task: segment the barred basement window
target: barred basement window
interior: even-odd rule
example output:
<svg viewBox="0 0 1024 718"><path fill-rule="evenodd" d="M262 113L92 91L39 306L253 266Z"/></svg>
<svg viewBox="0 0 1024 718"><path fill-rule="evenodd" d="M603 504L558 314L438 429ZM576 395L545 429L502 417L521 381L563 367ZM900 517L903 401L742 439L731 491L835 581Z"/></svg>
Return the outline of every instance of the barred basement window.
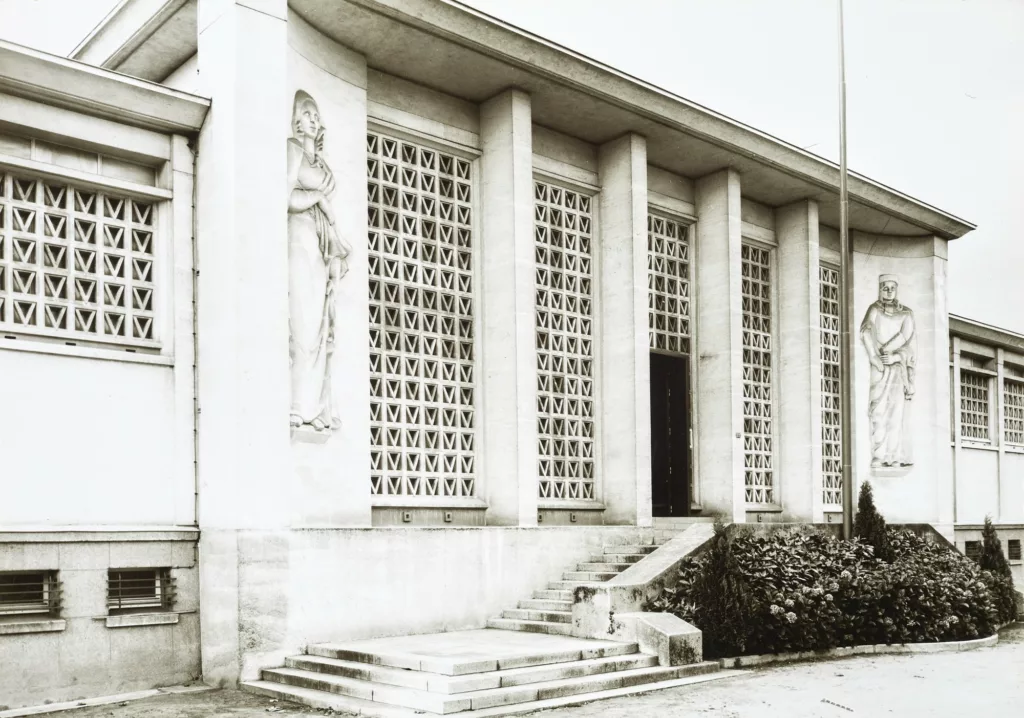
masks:
<svg viewBox="0 0 1024 718"><path fill-rule="evenodd" d="M1020 539L1008 539L1008 559L1012 561L1022 561L1021 541Z"/></svg>
<svg viewBox="0 0 1024 718"><path fill-rule="evenodd" d="M144 569L112 569L108 571L107 605L109 614L127 613L146 611L167 611L172 610L175 596L175 584L168 568L148 568Z"/></svg>
<svg viewBox="0 0 1024 718"><path fill-rule="evenodd" d="M1011 444L1024 445L1024 381L1004 378L1003 398L1004 402L1004 434L1005 442Z"/></svg>
<svg viewBox="0 0 1024 718"><path fill-rule="evenodd" d="M82 189L62 182L29 178L0 172L0 325L11 331L25 331L86 340L104 339L125 344L143 344L155 340L154 312L155 210L153 204L99 191Z"/></svg>
<svg viewBox="0 0 1024 718"><path fill-rule="evenodd" d="M649 339L651 348L689 355L691 338L690 319L690 279L688 229L685 224L649 213L648 218L648 273Z"/></svg>
<svg viewBox="0 0 1024 718"><path fill-rule="evenodd" d="M961 436L966 439L986 442L990 441L989 426L989 377L984 374L962 369L960 374L961 384L960 394Z"/></svg>
<svg viewBox="0 0 1024 718"><path fill-rule="evenodd" d="M840 388L840 322L839 271L831 267L819 266L820 307L820 359L822 451L823 502L826 507L838 507L842 505L841 399Z"/></svg>
<svg viewBox="0 0 1024 718"><path fill-rule="evenodd" d="M535 182L535 297L538 382L537 401L539 443L539 497L549 499L595 500L593 311L592 197L542 182Z"/></svg>
<svg viewBox="0 0 1024 718"><path fill-rule="evenodd" d="M773 458L772 332L771 283L770 251L745 244L742 247L742 312L745 500L751 504L773 504L776 500L774 482Z"/></svg>
<svg viewBox="0 0 1024 718"><path fill-rule="evenodd" d="M981 554L981 547L982 545L980 541L965 541L965 552L966 557L976 562L980 560Z"/></svg>
<svg viewBox="0 0 1024 718"><path fill-rule="evenodd" d="M30 571L28 572L0 572L0 617L47 615L54 618L59 616L61 607L61 587L55 571Z"/></svg>
<svg viewBox="0 0 1024 718"><path fill-rule="evenodd" d="M475 380L473 291L472 182L470 161L415 144L371 132L367 138L369 229L368 237L371 395L371 493L375 495L403 495L469 497L475 494Z"/></svg>

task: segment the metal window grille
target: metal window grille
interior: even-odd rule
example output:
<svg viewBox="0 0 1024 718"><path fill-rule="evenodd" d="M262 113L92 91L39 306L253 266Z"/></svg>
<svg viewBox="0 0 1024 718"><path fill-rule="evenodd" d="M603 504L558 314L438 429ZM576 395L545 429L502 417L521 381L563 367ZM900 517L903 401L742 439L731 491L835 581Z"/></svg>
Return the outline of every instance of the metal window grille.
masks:
<svg viewBox="0 0 1024 718"><path fill-rule="evenodd" d="M542 182L535 182L535 308L536 312L538 445L539 453L539 497L549 499L595 499L594 418L593 294L592 197Z"/></svg>
<svg viewBox="0 0 1024 718"><path fill-rule="evenodd" d="M743 244L742 249L742 299L743 383L745 489L745 502L752 504L775 504L773 455L772 311L771 304L771 255L769 250Z"/></svg>
<svg viewBox="0 0 1024 718"><path fill-rule="evenodd" d="M822 464L823 502L826 507L842 507L841 401L840 382L840 322L839 271L833 268L822 265L819 269L820 307L820 374L821 396Z"/></svg>
<svg viewBox="0 0 1024 718"><path fill-rule="evenodd" d="M651 348L687 355L690 354L691 329L690 324L690 273L688 229L685 224L655 215L648 214L648 273L649 339Z"/></svg>
<svg viewBox="0 0 1024 718"><path fill-rule="evenodd" d="M175 596L175 584L168 568L149 568L147 569L112 569L108 571L107 596L108 611L112 613L145 610L155 610L166 611L172 609Z"/></svg>
<svg viewBox="0 0 1024 718"><path fill-rule="evenodd" d="M0 616L45 615L56 617L60 615L62 591L56 571L33 571L29 572L0 572Z"/></svg>
<svg viewBox="0 0 1024 718"><path fill-rule="evenodd" d="M53 181L0 173L0 325L9 329L84 339L106 338L119 343L144 344L155 339L155 209L150 203Z"/></svg>
<svg viewBox="0 0 1024 718"><path fill-rule="evenodd" d="M1012 561L1022 561L1021 539L1008 539L1008 558Z"/></svg>
<svg viewBox="0 0 1024 718"><path fill-rule="evenodd" d="M1024 381L1004 378L1003 396L1004 406L1004 438L1007 443L1020 445L1024 445Z"/></svg>
<svg viewBox="0 0 1024 718"><path fill-rule="evenodd" d="M962 369L960 375L961 383L960 394L961 436L966 439L986 442L990 440L989 425L989 383L990 379L988 375Z"/></svg>
<svg viewBox="0 0 1024 718"><path fill-rule="evenodd" d="M981 549L982 545L980 541L965 541L965 555L970 559L974 561L979 561L981 556Z"/></svg>
<svg viewBox="0 0 1024 718"><path fill-rule="evenodd" d="M370 132L367 138L369 229L368 237L371 395L370 410L371 452L371 495L473 496L475 492L475 371L473 287L472 179L471 162L419 145Z"/></svg>

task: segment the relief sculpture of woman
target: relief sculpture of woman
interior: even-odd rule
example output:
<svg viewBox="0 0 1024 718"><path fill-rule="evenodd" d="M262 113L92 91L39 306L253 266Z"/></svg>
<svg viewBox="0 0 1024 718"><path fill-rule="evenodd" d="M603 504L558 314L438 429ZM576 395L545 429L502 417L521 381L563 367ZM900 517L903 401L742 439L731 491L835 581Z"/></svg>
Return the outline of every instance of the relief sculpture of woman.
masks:
<svg viewBox="0 0 1024 718"><path fill-rule="evenodd" d="M339 421L332 405L331 376L330 365L334 347L335 293L337 284L347 271L346 259L351 248L337 233L331 199L335 186L334 177L323 156L324 132L317 104L308 93L299 90L294 97L291 138L287 141L288 188L289 310L291 377L291 399L290 422L293 427L308 425L319 431L338 426Z"/></svg>

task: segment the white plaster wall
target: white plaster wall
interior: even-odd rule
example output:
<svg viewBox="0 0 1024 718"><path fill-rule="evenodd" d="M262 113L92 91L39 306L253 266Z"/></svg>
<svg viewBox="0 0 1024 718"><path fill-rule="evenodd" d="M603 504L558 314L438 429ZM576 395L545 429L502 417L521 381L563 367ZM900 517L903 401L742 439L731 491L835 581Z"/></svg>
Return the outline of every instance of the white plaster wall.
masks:
<svg viewBox="0 0 1024 718"><path fill-rule="evenodd" d="M650 540L651 530L604 527L542 528L488 528L458 529L371 529L293 530L289 532L204 532L204 540L224 545L224 555L232 555L239 582L238 648L242 657L242 679L254 678L262 667L275 666L310 643L477 628L548 583L560 579L562 572L609 544Z"/></svg>
<svg viewBox="0 0 1024 718"><path fill-rule="evenodd" d="M0 503L0 525L192 524L191 500L182 505L181 494L193 495L193 476L176 473L173 369L169 367L12 351L0 351L0 376L6 377L0 414L5 498Z"/></svg>
<svg viewBox="0 0 1024 718"><path fill-rule="evenodd" d="M931 237L915 238L887 237L854 232L853 236L854 256L854 322L850 330L856 334L853 356L854 370L854 445L853 469L859 486L863 481L871 481L879 510L889 522L926 522L951 526L953 518L952 464L949 448L950 425L949 408L948 325L946 304L945 243ZM878 277L882 274L896 274L899 279L898 299L914 312L917 342L916 394L910 404L910 413L906 419L905 440L910 442L914 464L901 472L871 470L869 399L870 375L866 352L860 340L859 327L870 305L878 297Z"/></svg>
<svg viewBox="0 0 1024 718"><path fill-rule="evenodd" d="M198 54L195 54L181 65L165 78L161 84L172 89L190 93L197 94L200 88Z"/></svg>
<svg viewBox="0 0 1024 718"><path fill-rule="evenodd" d="M983 523L986 514L998 521L997 511L999 504L999 486L998 455L996 451L990 450L962 448L957 468L956 485L957 507L956 520L961 523Z"/></svg>
<svg viewBox="0 0 1024 718"><path fill-rule="evenodd" d="M1001 459L1000 480L1000 504L999 515L1001 522L1024 523L1024 453L1015 451L1004 453Z"/></svg>
<svg viewBox="0 0 1024 718"><path fill-rule="evenodd" d="M364 57L328 39L293 13L289 17L288 92L289 103L298 89L305 90L317 101L326 132L324 154L337 182L333 198L338 230L353 248L347 260L348 272L338 285L334 363L332 367L332 391L342 425L323 444L292 439L292 474L287 493L291 526L368 526L370 522L369 467L369 372L368 359L369 315L367 291L366 186L367 72ZM281 127L281 143L291 135L290 127Z"/></svg>

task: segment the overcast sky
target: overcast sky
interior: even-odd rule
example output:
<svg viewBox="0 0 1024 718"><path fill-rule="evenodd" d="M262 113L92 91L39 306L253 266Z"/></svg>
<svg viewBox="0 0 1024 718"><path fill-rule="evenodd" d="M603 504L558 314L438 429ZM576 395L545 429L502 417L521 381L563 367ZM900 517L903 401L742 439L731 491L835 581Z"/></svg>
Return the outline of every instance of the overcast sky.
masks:
<svg viewBox="0 0 1024 718"><path fill-rule="evenodd" d="M950 311L1024 333L1024 223L1018 210L1024 200L1024 0L846 0L849 162L852 169L979 225L979 229L950 245ZM837 162L838 158L836 27L835 3L830 0L472 0L467 4ZM64 55L116 4L114 0L0 0L0 37Z"/></svg>

